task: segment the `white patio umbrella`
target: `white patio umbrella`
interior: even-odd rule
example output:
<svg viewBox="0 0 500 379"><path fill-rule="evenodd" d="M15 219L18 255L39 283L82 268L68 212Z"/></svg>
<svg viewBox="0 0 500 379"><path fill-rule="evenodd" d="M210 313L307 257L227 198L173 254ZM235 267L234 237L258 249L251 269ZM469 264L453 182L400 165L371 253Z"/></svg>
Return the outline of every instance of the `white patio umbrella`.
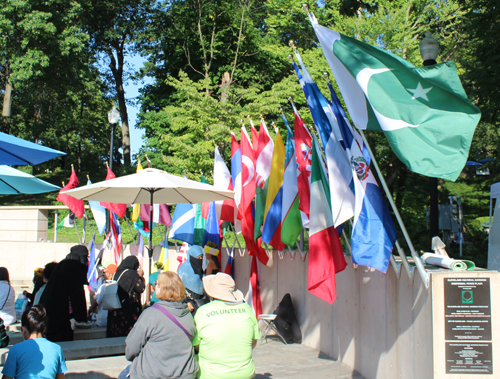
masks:
<svg viewBox="0 0 500 379"><path fill-rule="evenodd" d="M153 220L153 202L160 204L198 203L222 200L230 200L234 198L234 192L229 190L215 187L211 185L198 182L174 175L158 169L148 168L136 173L62 192L79 200L92 200L105 202L131 204L151 204L151 220ZM150 269L152 261L152 238L150 238L148 251L150 260Z"/></svg>

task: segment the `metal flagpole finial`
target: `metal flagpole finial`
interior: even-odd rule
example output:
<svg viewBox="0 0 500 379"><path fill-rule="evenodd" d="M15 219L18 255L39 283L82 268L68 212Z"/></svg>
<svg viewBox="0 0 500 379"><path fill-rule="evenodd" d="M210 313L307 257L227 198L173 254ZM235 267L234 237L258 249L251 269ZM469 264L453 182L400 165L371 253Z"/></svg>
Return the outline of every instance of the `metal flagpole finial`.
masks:
<svg viewBox="0 0 500 379"><path fill-rule="evenodd" d="M260 116L261 121L262 120L264 120L264 116L262 113Z"/></svg>
<svg viewBox="0 0 500 379"><path fill-rule="evenodd" d="M252 117L249 115L247 115L247 118L250 120L252 120Z"/></svg>
<svg viewBox="0 0 500 379"><path fill-rule="evenodd" d="M277 128L277 127L274 121L272 121L271 124L272 127Z"/></svg>
<svg viewBox="0 0 500 379"><path fill-rule="evenodd" d="M293 48L295 51L297 48L295 44L295 41L294 40L290 40L289 42L289 46Z"/></svg>
<svg viewBox="0 0 500 379"><path fill-rule="evenodd" d="M305 12L310 13L309 6L307 3L303 3L302 6L302 8Z"/></svg>
<svg viewBox="0 0 500 379"><path fill-rule="evenodd" d="M289 61L292 63L294 62L293 56L294 55L290 54L288 56Z"/></svg>
<svg viewBox="0 0 500 379"><path fill-rule="evenodd" d="M63 180L62 182L62 187L66 186L65 185L65 182Z"/></svg>
<svg viewBox="0 0 500 379"><path fill-rule="evenodd" d="M71 169L74 170L74 166L75 165L71 164Z"/></svg>
<svg viewBox="0 0 500 379"><path fill-rule="evenodd" d="M290 102L293 103L293 99L290 95L288 98L289 103Z"/></svg>
<svg viewBox="0 0 500 379"><path fill-rule="evenodd" d="M106 160L105 164L108 168L108 162Z"/></svg>
<svg viewBox="0 0 500 379"><path fill-rule="evenodd" d="M323 76L322 74L323 78L324 78L328 81L326 82L330 82L329 73L327 72L323 72Z"/></svg>
<svg viewBox="0 0 500 379"><path fill-rule="evenodd" d="M215 147L216 146L218 145L216 143L215 140L212 140L212 141Z"/></svg>
<svg viewBox="0 0 500 379"><path fill-rule="evenodd" d="M89 181L89 175L86 175L86 176Z"/></svg>
<svg viewBox="0 0 500 379"><path fill-rule="evenodd" d="M284 114L284 112L283 108L280 108L279 110L281 114Z"/></svg>

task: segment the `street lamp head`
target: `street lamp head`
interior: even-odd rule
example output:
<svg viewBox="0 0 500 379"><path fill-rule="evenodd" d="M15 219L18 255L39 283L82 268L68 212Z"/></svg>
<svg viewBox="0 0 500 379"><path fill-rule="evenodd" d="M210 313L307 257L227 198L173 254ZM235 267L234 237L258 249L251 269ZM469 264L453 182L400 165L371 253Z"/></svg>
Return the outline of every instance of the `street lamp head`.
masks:
<svg viewBox="0 0 500 379"><path fill-rule="evenodd" d="M117 107L113 106L112 110L108 112L108 120L110 124L117 124L119 117L119 113L116 108Z"/></svg>
<svg viewBox="0 0 500 379"><path fill-rule="evenodd" d="M431 32L427 31L425 34L425 38L420 41L420 53L422 58L424 62L427 61L434 61L434 65L436 59L439 54L439 44L437 40L433 38Z"/></svg>

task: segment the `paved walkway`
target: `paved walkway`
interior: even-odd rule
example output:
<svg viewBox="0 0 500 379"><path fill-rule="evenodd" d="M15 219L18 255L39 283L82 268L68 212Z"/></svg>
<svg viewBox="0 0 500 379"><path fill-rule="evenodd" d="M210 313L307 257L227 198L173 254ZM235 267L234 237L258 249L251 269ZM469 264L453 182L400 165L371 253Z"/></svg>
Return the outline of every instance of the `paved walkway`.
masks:
<svg viewBox="0 0 500 379"><path fill-rule="evenodd" d="M256 374L255 379L280 379L284 378L291 379L307 379L328 378L351 379L365 379L362 375L348 366L333 360L318 351L300 344L295 344L285 345L279 340L272 337L265 342L259 343L253 352L253 357L256 367Z"/></svg>

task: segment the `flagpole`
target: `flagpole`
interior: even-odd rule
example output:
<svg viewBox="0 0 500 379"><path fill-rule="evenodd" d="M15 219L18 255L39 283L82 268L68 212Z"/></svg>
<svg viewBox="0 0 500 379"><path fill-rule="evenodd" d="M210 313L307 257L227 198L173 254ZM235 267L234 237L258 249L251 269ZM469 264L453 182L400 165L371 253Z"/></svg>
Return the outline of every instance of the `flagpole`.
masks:
<svg viewBox="0 0 500 379"><path fill-rule="evenodd" d="M374 166L387 198L393 210L411 253L412 257L414 258L415 264L426 288L429 286L429 275L424 267L422 262L419 256L415 250L400 214L392 198L390 191L380 170L370 146L362 130L358 129L359 132L362 137L365 144L372 159L371 161ZM407 261L406 255L400 246L397 240L395 244L404 266L409 274L410 274L411 270ZM413 278L411 274L409 279ZM401 255L404 254L404 257Z"/></svg>

